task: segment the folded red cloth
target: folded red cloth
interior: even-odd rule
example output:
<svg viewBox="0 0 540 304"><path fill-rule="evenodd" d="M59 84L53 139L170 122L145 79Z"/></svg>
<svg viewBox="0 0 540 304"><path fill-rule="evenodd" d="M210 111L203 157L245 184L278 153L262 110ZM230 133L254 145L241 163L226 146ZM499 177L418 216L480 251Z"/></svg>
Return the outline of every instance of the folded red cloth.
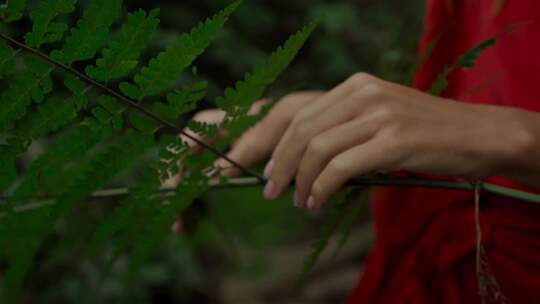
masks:
<svg viewBox="0 0 540 304"><path fill-rule="evenodd" d="M367 260L359 281L348 299L348 303L480 303L475 268L475 240L474 199L472 193L439 189L386 187L375 190L373 208L376 236L376 244ZM422 53L434 41L435 47L416 77L416 87L426 91L444 67L452 64L469 49L486 39L512 29L509 34L501 36L495 47L484 52L474 68L456 71L449 76L450 84L444 95L465 102L498 104L540 112L540 0L428 0L424 36L420 49ZM481 220L484 244L490 264L502 293L510 303L540 303L540 206L489 195L482 195ZM530 191L536 190L494 176L487 181Z"/></svg>

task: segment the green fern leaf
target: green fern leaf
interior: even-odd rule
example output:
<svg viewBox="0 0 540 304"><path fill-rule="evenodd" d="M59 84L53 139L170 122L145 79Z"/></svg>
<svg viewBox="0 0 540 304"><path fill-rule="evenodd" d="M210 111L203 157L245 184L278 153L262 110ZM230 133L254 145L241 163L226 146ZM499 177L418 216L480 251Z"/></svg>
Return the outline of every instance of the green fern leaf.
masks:
<svg viewBox="0 0 540 304"><path fill-rule="evenodd" d="M312 245L313 251L304 259L304 266L298 281L298 284L302 284L308 276L319 259L321 255L326 248L331 238L340 227L348 214L347 205L347 200L349 196L350 190L349 191L345 191L339 194L331 205L332 206L327 217L326 223L322 226L322 232L319 238Z"/></svg>
<svg viewBox="0 0 540 304"><path fill-rule="evenodd" d="M51 55L54 59L68 65L76 61L80 61L90 59L94 57L97 51L101 48L108 38L109 28L119 15L122 0L92 0L84 13L82 18L77 22L77 27L72 29L64 44L62 50L53 51Z"/></svg>
<svg viewBox="0 0 540 304"><path fill-rule="evenodd" d="M128 281L131 281L145 261L152 255L167 236L170 235L170 228L174 222L177 215L185 211L195 199L205 193L208 189L207 177L198 176L188 178L179 184L176 194L169 200L169 205L165 205L158 209L158 214L149 220L147 225L143 226L144 229L140 236L136 239L135 246L131 257L127 275Z"/></svg>
<svg viewBox="0 0 540 304"><path fill-rule="evenodd" d="M25 258L16 257L10 260L10 266L4 278L5 282L15 282L8 285L10 290L20 290L20 285L31 262L32 258L28 259L27 256L33 257L43 239L50 231L54 226L58 218L70 211L73 205L95 191L101 188L111 181L115 176L126 169L144 153L153 143L153 139L146 135L135 132L130 133L111 144L106 150L92 157L79 172L78 176L74 180L56 202L48 213L46 219L40 219L38 223L28 226L17 225L15 231L9 231L9 235L21 235L21 231L28 231L32 238L28 240L21 241Z"/></svg>
<svg viewBox="0 0 540 304"><path fill-rule="evenodd" d="M278 48L270 57L264 65L256 67L252 73L247 73L242 81L237 82L234 88L227 88L225 91L225 96L217 99L216 104L230 115L240 115L244 116L251 107L252 103L261 98L267 86L275 81L276 79L293 60L308 38L317 26L317 22L313 22L287 40L283 46Z"/></svg>
<svg viewBox="0 0 540 304"><path fill-rule="evenodd" d="M2 283L2 294L0 294L1 303L12 304L18 303L19 294L25 277L25 273L30 269L36 253L40 246L42 236L42 229L48 222L48 218L53 207L49 205L44 205L43 207L35 210L5 217L0 220L0 224L2 227L0 237L0 245L2 245L2 254L9 262L8 267L4 275Z"/></svg>
<svg viewBox="0 0 540 304"><path fill-rule="evenodd" d="M357 199L355 202L351 202L352 206L346 210L343 210L345 213L340 229L341 236L332 256L332 261L336 258L341 250L347 242L353 229L354 224L364 210L363 206L365 205L365 201Z"/></svg>
<svg viewBox="0 0 540 304"><path fill-rule="evenodd" d="M109 47L102 50L102 58L98 59L96 66L90 66L86 68L86 73L91 77L98 81L107 82L113 79L117 79L128 75L137 65L140 54L143 49L148 43L159 22L157 18L159 10L154 8L147 16L143 9L129 15L127 22L116 39L109 43Z"/></svg>
<svg viewBox="0 0 540 304"><path fill-rule="evenodd" d="M0 194L14 181L17 175L15 164L15 158L9 146L5 145L0 145L0 163L2 164L0 167Z"/></svg>
<svg viewBox="0 0 540 304"><path fill-rule="evenodd" d="M69 186L69 190L60 197L54 209L61 212L69 208L72 204L84 198L88 195L104 186L119 173L126 169L144 153L154 142L153 137L137 132L129 132L128 134L115 141L103 152L99 153L91 158L80 171L79 175L76 179L73 184Z"/></svg>
<svg viewBox="0 0 540 304"><path fill-rule="evenodd" d="M144 67L134 78L135 85L125 82L120 85L121 91L126 95L137 100L141 100L146 97L159 95L172 86L185 69L190 66L197 57L202 54L223 26L229 17L241 3L241 0L237 0L212 18L201 23L197 26L188 34L183 34L166 50L150 61L147 67Z"/></svg>
<svg viewBox="0 0 540 304"><path fill-rule="evenodd" d="M15 72L16 67L15 64L15 57L19 52L20 50L15 51L8 45L4 42L2 41L0 44L0 80L4 78L6 76L10 75Z"/></svg>
<svg viewBox="0 0 540 304"><path fill-rule="evenodd" d="M152 134L159 129L159 127L155 121L147 116L144 115L138 112L132 111L129 116L129 122L130 120L132 126L137 130L144 133L151 134Z"/></svg>
<svg viewBox="0 0 540 304"><path fill-rule="evenodd" d="M137 185L129 189L130 196L121 203L119 207L100 224L97 228L90 246L89 252L93 254L110 239L118 233L122 233L118 242L115 242L116 251L119 252L125 249L133 239L133 236L137 235L144 225L146 220L152 217L156 209L160 207L160 201L151 201L151 197L155 195L161 184L154 168L147 168L138 182Z"/></svg>
<svg viewBox="0 0 540 304"><path fill-rule="evenodd" d="M25 41L28 46L38 48L45 43L52 43L61 39L68 27L65 23L52 21L59 15L71 13L75 8L76 0L43 0L35 10L31 12L30 17L33 23L32 32L27 33L25 36Z"/></svg>
<svg viewBox="0 0 540 304"><path fill-rule="evenodd" d="M3 21L8 22L12 22L20 20L23 16L22 13L26 6L27 0L7 0L6 3L0 6L0 15Z"/></svg>
<svg viewBox="0 0 540 304"><path fill-rule="evenodd" d="M23 120L19 123L20 127L17 128L18 134L27 140L36 139L51 132L55 131L63 127L76 118L78 111L86 105L87 101L85 97L86 92L91 88L85 86L81 81L73 77L67 77L65 81L67 88L71 87L73 94L65 100L55 97L51 98L46 102L38 106L36 111L31 112L27 119Z"/></svg>
<svg viewBox="0 0 540 304"><path fill-rule="evenodd" d="M168 94L167 99L168 104L159 103L155 103L152 108L155 113L156 113L161 117L167 120L173 120L180 116L196 109L198 102L204 99L206 95L206 90L208 86L208 82L199 82L192 85L184 87L182 90Z"/></svg>
<svg viewBox="0 0 540 304"><path fill-rule="evenodd" d="M52 91L52 82L50 75L53 69L46 64L30 56L26 61L27 69L23 72L19 74L12 80L8 89L2 93L1 99L2 107L0 107L0 132L5 132L13 126L13 122L25 115L28 106L32 100L38 103L43 102L44 95Z"/></svg>
<svg viewBox="0 0 540 304"><path fill-rule="evenodd" d="M49 148L49 149L30 165L22 179L21 183L16 189L11 199L12 203L26 200L34 196L45 187L47 181L62 172L65 164L68 160L72 160L84 154L91 148L108 137L107 134L95 132L85 125L80 125L70 130Z"/></svg>

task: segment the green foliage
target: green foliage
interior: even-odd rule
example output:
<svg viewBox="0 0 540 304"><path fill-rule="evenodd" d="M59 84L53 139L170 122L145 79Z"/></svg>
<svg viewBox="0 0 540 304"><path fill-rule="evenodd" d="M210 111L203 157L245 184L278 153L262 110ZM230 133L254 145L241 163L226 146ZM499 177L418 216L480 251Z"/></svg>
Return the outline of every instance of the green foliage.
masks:
<svg viewBox="0 0 540 304"><path fill-rule="evenodd" d="M19 51L15 51L9 46L4 42L0 42L0 58L2 58L0 62L0 80L4 77L11 74L15 71L15 63L14 59L18 52Z"/></svg>
<svg viewBox="0 0 540 304"><path fill-rule="evenodd" d="M28 106L33 99L37 103L41 103L44 99L44 95L52 91L53 85L50 75L53 69L45 63L37 60L36 58L28 57L25 62L27 68L21 73L16 74L10 83L8 88L2 93L1 98L3 104L0 110L0 132L5 132L12 128L15 121L25 115Z"/></svg>
<svg viewBox="0 0 540 304"><path fill-rule="evenodd" d="M267 86L275 81L275 80L292 61L313 31L317 27L317 22L313 22L302 30L289 38L284 45L276 50L263 65L255 67L251 73L247 73L242 81L237 82L234 88L229 88L225 89L225 95L219 98L215 101L216 105L226 111L227 115L222 127L227 130L230 134L227 144L237 138L257 121L254 117L246 116L249 110L255 101L261 98ZM217 130L215 127L210 134L214 135ZM191 125L192 130L195 127ZM206 132L212 131L208 129Z"/></svg>
<svg viewBox="0 0 540 304"><path fill-rule="evenodd" d="M22 65L15 64L17 55L22 51L0 43L0 75L9 83L2 95L2 106L0 110L0 130L4 141L0 146L0 189L9 193L9 199L0 205L0 257L8 263L2 279L3 303L16 303L25 278L40 248L60 220L70 213L75 206L96 191L106 186L125 171L134 171L143 166L142 174L132 182L128 196L96 230L89 251L95 253L112 238L117 239L115 253L132 252L126 277L131 280L167 236L177 215L187 210L195 200L208 190L216 156L208 152L191 156L189 147L175 134L167 134L162 121L157 121L145 112L130 108L123 102L129 97L139 100L167 93L165 101L153 100L150 107L156 115L168 121L184 119L207 94L208 82L198 81L168 93L181 75L207 48L241 1L235 1L223 10L180 37L136 74L131 83L126 80L120 84L120 89L127 97L120 98L98 94L112 81L123 80L137 68L141 53L149 44L159 22L156 9L149 12L138 10L127 15L127 20L116 34L108 33L122 11L120 0L90 0L80 19L61 44L46 60L40 56L21 56ZM233 130L233 138L254 123L253 118L243 119L249 107L291 62L316 26L312 24L293 36L261 66L257 67L232 89L228 89L220 104L228 109L229 123L224 127ZM43 45L61 41L69 25L57 20L75 10L75 0L40 1L30 15L32 30L24 36L27 45L22 49L36 54ZM14 166L34 142L42 143L43 137L51 134L56 137L46 149L36 155L21 175ZM177 186L175 192L165 198L159 194L161 182L178 174L180 159L188 173ZM15 21L21 18L26 1L10 1L0 9L4 21ZM84 70L92 80L50 64L51 60L70 66L76 62L89 61ZM52 195L53 199L45 205L22 212L22 207L40 195ZM190 124L202 135L209 136L217 132L218 126ZM53 83L63 83L65 91L58 88L53 92ZM93 59L101 49L101 58ZM108 265L114 265L114 257Z"/></svg>
<svg viewBox="0 0 540 304"><path fill-rule="evenodd" d="M170 87L184 70L191 65L196 58L206 49L230 16L240 4L242 0L237 0L212 18L201 23L188 34L181 35L167 50L159 54L156 58L151 60L148 66L142 69L134 78L135 85L127 83L123 83L120 87L123 93L128 96L135 99L141 100L145 97L158 95Z"/></svg>
<svg viewBox="0 0 540 304"><path fill-rule="evenodd" d="M289 65L312 32L316 28L317 23L313 22L287 40L283 46L278 48L263 65L255 67L252 73L247 73L242 81L237 82L234 88L227 88L225 91L225 96L217 99L216 104L230 115L245 115L250 108L253 102L261 98L266 87L273 82L282 71Z"/></svg>
<svg viewBox="0 0 540 304"><path fill-rule="evenodd" d="M61 50L52 51L51 56L56 60L66 64L71 64L76 61L80 61L93 58L96 52L101 48L108 38L109 29L120 13L121 0L92 0L84 13L82 18L77 22L77 27L71 29L70 34L67 38Z"/></svg>
<svg viewBox="0 0 540 304"><path fill-rule="evenodd" d="M3 21L8 22L13 22L18 20L22 18L22 13L25 8L27 1L28 0L10 0L3 4L0 8L0 15Z"/></svg>
<svg viewBox="0 0 540 304"><path fill-rule="evenodd" d="M152 35L159 23L157 17L159 10L155 9L147 14L142 10L136 12L128 15L128 20L120 32L117 38L109 43L109 46L102 51L102 58L98 59L95 67L91 66L86 68L86 73L96 80L103 82L107 82L113 79L121 78L127 75L137 66L140 53L147 45Z"/></svg>
<svg viewBox="0 0 540 304"><path fill-rule="evenodd" d="M298 284L302 284L306 279L316 264L324 250L325 250L331 238L340 228L345 223L345 227L347 227L348 222L344 221L348 214L347 197L348 193L342 193L336 200L330 204L332 206L328 213L325 223L321 229L321 233L317 240L313 242L311 253L305 257L303 269L298 280Z"/></svg>
<svg viewBox="0 0 540 304"><path fill-rule="evenodd" d="M42 44L55 42L61 39L68 27L65 23L59 22L54 22L54 20L58 15L71 13L75 8L76 0L42 0L38 8L31 12L30 17L33 23L33 30L25 36L25 41L27 45L38 49Z"/></svg>

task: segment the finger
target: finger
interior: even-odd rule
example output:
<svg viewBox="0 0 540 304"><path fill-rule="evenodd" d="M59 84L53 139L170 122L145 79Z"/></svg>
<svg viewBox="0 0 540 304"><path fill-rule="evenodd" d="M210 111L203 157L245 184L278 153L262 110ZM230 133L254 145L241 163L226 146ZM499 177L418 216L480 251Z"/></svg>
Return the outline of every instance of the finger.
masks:
<svg viewBox="0 0 540 304"><path fill-rule="evenodd" d="M392 170L396 163L398 154L394 152L398 150L393 148L387 142L376 138L372 140L346 151L332 159L314 182L311 191L311 195L308 200L308 208L314 209L319 208L344 186L347 181L353 177L362 175L379 170Z"/></svg>
<svg viewBox="0 0 540 304"><path fill-rule="evenodd" d="M372 138L377 132L382 124L381 118L376 115L367 115L338 126L315 137L311 140L301 160L296 176L296 182L295 203L296 205L305 207L306 203L311 191L313 183L327 165L329 161L341 153L359 145L363 144Z"/></svg>
<svg viewBox="0 0 540 304"><path fill-rule="evenodd" d="M245 166L251 166L259 163L267 159L290 123L292 116L289 112L296 112L306 104L310 102L316 97L322 94L319 92L304 92L300 93L292 94L278 102L274 108L257 124L238 139L232 147L227 156ZM218 167L227 168L221 172L223 175L229 177L238 177L242 172L236 168L231 166L225 159L220 159L215 163ZM255 111L259 111L264 104L261 103Z"/></svg>
<svg viewBox="0 0 540 304"><path fill-rule="evenodd" d="M334 100L336 105L315 116L308 119L304 119L298 120L289 127L273 153L272 158L274 164L273 173L271 177L272 185L275 189L274 197L277 197L287 186L291 181L297 170L303 155L307 148L308 143L316 136L321 133L351 120L358 115L372 104L380 101L379 89L375 90L371 89L371 85L366 87L349 96L345 96L342 100Z"/></svg>
<svg viewBox="0 0 540 304"><path fill-rule="evenodd" d="M271 152L273 146L271 143L260 140L264 137L257 137L258 131L258 127L255 127L252 131L248 131L238 142L234 144L231 150L227 155L229 158L234 160L240 164L247 167L258 164L268 158ZM221 158L216 161L216 166L222 168L222 175L228 177L236 177L240 176L242 172L237 168L231 165L227 160Z"/></svg>

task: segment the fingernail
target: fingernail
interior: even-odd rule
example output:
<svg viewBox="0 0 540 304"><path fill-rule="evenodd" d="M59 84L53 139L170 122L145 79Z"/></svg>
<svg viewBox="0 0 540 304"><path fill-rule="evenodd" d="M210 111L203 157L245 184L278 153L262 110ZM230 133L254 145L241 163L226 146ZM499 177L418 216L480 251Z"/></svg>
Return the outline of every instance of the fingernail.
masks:
<svg viewBox="0 0 540 304"><path fill-rule="evenodd" d="M307 207L310 209L313 209L315 206L315 202L313 196L310 196L307 203Z"/></svg>
<svg viewBox="0 0 540 304"><path fill-rule="evenodd" d="M269 177L271 175L274 165L274 161L272 160L270 160L265 167L264 171L264 175L265 177Z"/></svg>
<svg viewBox="0 0 540 304"><path fill-rule="evenodd" d="M299 208L299 206L300 208L303 204L301 200L301 198L298 192L295 191L294 196L294 206Z"/></svg>
<svg viewBox="0 0 540 304"><path fill-rule="evenodd" d="M276 198L277 197L276 188L274 183L271 179L270 181L268 181L264 189L264 197L269 200L272 200Z"/></svg>

